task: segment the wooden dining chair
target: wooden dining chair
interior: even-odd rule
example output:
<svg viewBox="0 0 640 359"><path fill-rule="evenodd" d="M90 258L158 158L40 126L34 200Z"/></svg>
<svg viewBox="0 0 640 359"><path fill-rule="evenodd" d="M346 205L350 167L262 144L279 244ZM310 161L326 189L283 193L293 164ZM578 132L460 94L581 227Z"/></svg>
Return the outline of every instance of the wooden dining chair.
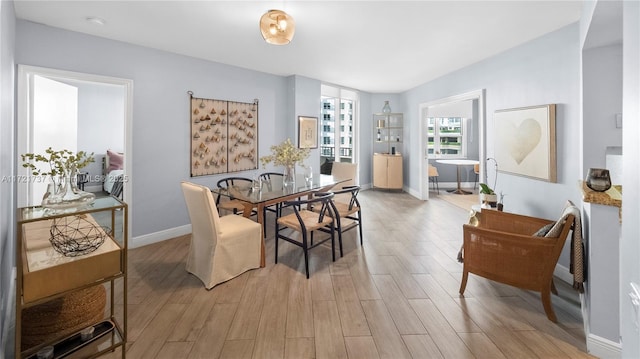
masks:
<svg viewBox="0 0 640 359"><path fill-rule="evenodd" d="M338 233L338 241L341 258L343 255L342 233L355 228L359 228L359 234L360 244L363 245L363 237L361 211L361 207L357 197L360 190L360 186L346 186L339 190L330 192L334 194L334 198L330 203L335 214L336 225L335 226ZM321 228L320 231L327 232L327 228ZM344 197L349 200L344 201ZM317 211L317 207L313 209Z"/></svg>
<svg viewBox="0 0 640 359"><path fill-rule="evenodd" d="M331 242L332 260L335 261L335 215L332 211L331 201L334 197L334 193L314 193L312 198L308 199L283 202L280 212L282 215L282 209L287 208L291 208L294 212L277 218L275 228L275 263L278 263L279 240L283 240L302 248L304 257L306 277L309 278L309 266L308 251L330 240ZM323 229L330 235L328 237L314 243L314 232ZM307 208L318 207L319 211L312 211Z"/></svg>
<svg viewBox="0 0 640 359"><path fill-rule="evenodd" d="M224 210L230 211L235 214L243 214L244 208L244 202L237 199L229 195L227 200L223 200L223 197L228 197L218 194L216 200L216 205L219 211ZM220 179L217 183L217 187L223 189L228 189L234 186L238 186L242 187L251 188L253 182L251 179L243 177L225 177L227 178ZM257 211L253 210L250 216L257 215Z"/></svg>
<svg viewBox="0 0 640 359"><path fill-rule="evenodd" d="M259 175L263 185L270 186L275 180L279 178L278 183L281 183L284 176L283 173L275 172L266 172ZM266 237L267 228L266 215L267 212L271 212L275 214L276 220L278 216L279 218L280 202L270 206L264 206L263 211L263 226L264 236Z"/></svg>
<svg viewBox="0 0 640 359"><path fill-rule="evenodd" d="M428 166L428 176L429 180L433 185L433 187L437 192L439 195L439 185L438 180L439 174L437 169L438 168L430 164Z"/></svg>
<svg viewBox="0 0 640 359"><path fill-rule="evenodd" d="M474 181L474 185L473 189L475 190L476 187L479 179L479 175L480 171L479 168L479 164L474 164L473 170L474 170L475 177Z"/></svg>

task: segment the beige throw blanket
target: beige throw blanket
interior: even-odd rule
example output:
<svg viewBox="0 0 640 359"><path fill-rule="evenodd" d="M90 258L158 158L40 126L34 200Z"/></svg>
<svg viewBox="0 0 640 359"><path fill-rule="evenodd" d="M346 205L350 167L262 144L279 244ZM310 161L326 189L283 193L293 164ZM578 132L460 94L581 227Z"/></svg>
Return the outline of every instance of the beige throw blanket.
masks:
<svg viewBox="0 0 640 359"><path fill-rule="evenodd" d="M561 232L564 222L568 215L574 215L574 221L571 242L570 265L570 273L573 274L573 287L581 293L585 292L583 287L585 273L584 264L584 250L582 232L580 210L570 201L568 200L561 217L545 236L548 237L557 237Z"/></svg>

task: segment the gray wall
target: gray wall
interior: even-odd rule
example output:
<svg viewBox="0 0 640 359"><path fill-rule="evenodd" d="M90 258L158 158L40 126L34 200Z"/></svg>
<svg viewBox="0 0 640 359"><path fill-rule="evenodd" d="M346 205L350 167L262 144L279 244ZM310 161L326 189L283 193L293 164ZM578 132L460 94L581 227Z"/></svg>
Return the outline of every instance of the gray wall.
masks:
<svg viewBox="0 0 640 359"><path fill-rule="evenodd" d="M220 176L189 177L189 129L187 125L189 109L189 98L186 91L194 91L194 96L244 102L252 102L254 98L259 98L259 157L269 152L270 145L289 137L294 138L292 131L280 131L293 121L289 114L291 110L287 98L287 79L281 77L113 41L18 20L16 43L16 63L131 79L134 81L133 108L133 170L130 175L133 198L132 205L132 231L133 237L145 235L189 224L183 197L178 184L182 180L189 180L213 187ZM240 171L239 175L252 175Z"/></svg>
<svg viewBox="0 0 640 359"><path fill-rule="evenodd" d="M632 307L628 295L630 282L640 283L640 232L640 167L638 163L640 156L640 121L640 56L640 2L634 1L624 1L623 8L623 118L628 120L624 123L623 142L624 149L623 164L625 173L623 178L624 196L622 212L622 232L620 250L621 263L620 268L621 285L620 290L620 301L621 341L623 345L622 358L640 358L640 337L633 319L637 314Z"/></svg>
<svg viewBox="0 0 640 359"><path fill-rule="evenodd" d="M9 179L15 175L14 122L14 68L15 16L13 2L0 1L0 76L2 80L0 90L0 175L3 179L0 184L0 304L0 358L9 358L13 356L14 338L14 295L15 283L12 278L15 265L14 230L14 221L15 185Z"/></svg>
<svg viewBox="0 0 640 359"><path fill-rule="evenodd" d="M124 152L125 135L124 120L125 115L124 100L125 94L121 86L103 85L75 82L70 85L78 87L78 149L94 154L95 162L90 164L81 170L89 173L90 182L86 184L85 190L102 190L102 184L99 180L102 174L102 161L108 149L119 152Z"/></svg>
<svg viewBox="0 0 640 359"><path fill-rule="evenodd" d="M584 160L582 178L585 178L589 168L605 168L605 150L607 146L622 146L622 128L615 128L615 114L622 114L622 44L595 48L583 51L582 55L583 61L583 122L590 125L583 127L583 140L584 146L583 150ZM615 177L613 183L620 183Z"/></svg>
<svg viewBox="0 0 640 359"><path fill-rule="evenodd" d="M298 144L298 116L308 116L318 118L318 126L320 126L321 120L320 114L321 102L321 82L317 80L295 75L292 80L294 84L293 95L293 112L295 120L294 124L295 128L294 132L295 136L291 137L292 142ZM306 165L312 166L314 172L319 173L320 167L320 161L319 148L310 150L310 157L305 161Z"/></svg>
<svg viewBox="0 0 640 359"><path fill-rule="evenodd" d="M15 53L16 63L134 79L133 190L133 223L134 237L189 223L177 182L189 176L188 156L188 128L184 123L188 109L187 91L191 89L198 96L241 101L260 99L259 138L259 153L266 154L271 144L295 135L295 112L311 110L314 95L297 100L296 80L305 88L316 80L283 78L75 33L20 21L15 32L12 3L3 1L1 23L2 36L0 66L3 79L13 78L13 33L17 34ZM402 94L360 94L361 183L370 183L373 128L370 114L380 111L385 100L390 100L393 111L405 113L404 173L405 186L419 192L419 174L415 172L421 158L417 130L419 126L418 104L483 88L487 95L487 156L493 156L493 112L498 109L550 103L557 103L558 183L548 183L499 173L497 188L507 194L505 206L510 211L555 219L566 198L580 203L580 195L576 184L583 176L581 171L579 90L580 80L579 58L580 44L585 35L574 24L499 55L424 84ZM639 123L628 120L623 133L625 170L630 173L626 180L621 254L622 282L640 281L638 230L640 191L637 161L640 156ZM623 116L627 119L639 118L640 50L640 3L625 2L625 45L623 51ZM3 81L0 95L2 116L0 139L2 174L14 174L13 82ZM2 240L2 294L7 293L8 270L13 266L12 202L14 187L3 183L0 189L0 233ZM626 285L621 286L621 315L624 357L638 357L638 339L632 323L632 311L626 298ZM215 176L197 178L193 181L209 185L215 182ZM564 254L560 264L568 265Z"/></svg>
<svg viewBox="0 0 640 359"><path fill-rule="evenodd" d="M405 162L405 185L419 193L420 187L418 168L421 160L418 133L419 127L418 108L419 104L479 89L486 89L486 134L487 157L494 157L494 132L493 114L495 110L553 103L557 105L556 121L557 139L557 184L502 173L498 174L496 190L505 194L505 211L552 219L559 216L566 200L581 204L581 194L576 182L582 178L579 169L579 160L580 114L579 29L576 23L493 57L417 87L403 94L406 134L405 148L409 148ZM568 249L566 246L559 264L569 268ZM494 183L493 171L488 171L488 183Z"/></svg>

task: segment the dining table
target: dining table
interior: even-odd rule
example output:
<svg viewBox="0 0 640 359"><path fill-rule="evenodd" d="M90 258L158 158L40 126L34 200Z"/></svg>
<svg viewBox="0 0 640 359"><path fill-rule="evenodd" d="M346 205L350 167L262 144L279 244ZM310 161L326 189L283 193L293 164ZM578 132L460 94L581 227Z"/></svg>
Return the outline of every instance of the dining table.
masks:
<svg viewBox="0 0 640 359"><path fill-rule="evenodd" d="M461 189L461 169L463 166L467 166L479 164L479 160L459 159L439 159L435 161L442 164L455 165L457 166L457 188L452 190L447 191L454 194L459 194L464 195L471 194L472 192Z"/></svg>
<svg viewBox="0 0 640 359"><path fill-rule="evenodd" d="M255 180L252 184L242 185L233 185L227 188L215 188L211 189L213 194L228 197L242 202L244 207L243 210L243 215L249 219L255 209L257 213L257 222L263 226L265 220L264 215L264 208L270 206L283 203L287 201L306 196L310 196L315 192L322 192L331 190L336 185L343 182L349 181L351 179L337 179L330 175L314 174L311 180L307 180L304 175L297 174L293 183L283 183L283 176L272 176L267 180ZM264 234L261 249L261 267L265 267L265 251Z"/></svg>

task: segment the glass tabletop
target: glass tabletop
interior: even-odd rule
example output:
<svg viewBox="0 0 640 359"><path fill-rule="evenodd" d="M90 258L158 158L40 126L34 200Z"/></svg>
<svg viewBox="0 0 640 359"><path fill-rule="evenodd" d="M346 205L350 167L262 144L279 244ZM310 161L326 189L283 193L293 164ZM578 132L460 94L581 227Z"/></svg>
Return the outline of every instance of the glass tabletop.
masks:
<svg viewBox="0 0 640 359"><path fill-rule="evenodd" d="M35 206L19 208L17 213L18 217L17 219L19 223L42 220L40 219L50 219L72 215L102 211L107 209L116 208L121 208L125 206L123 202L112 196L103 197L97 198L91 203L76 207L61 209L51 209L40 206Z"/></svg>
<svg viewBox="0 0 640 359"><path fill-rule="evenodd" d="M235 185L229 188L215 188L210 190L215 194L236 198L240 200L256 204L269 201L283 197L290 197L296 194L304 194L325 189L327 190L337 184L349 180L336 180L332 175L314 175L312 182L307 182L303 175L297 174L295 182L291 185L283 185L283 176L271 176L271 180L263 180L254 188L251 184L243 185Z"/></svg>

